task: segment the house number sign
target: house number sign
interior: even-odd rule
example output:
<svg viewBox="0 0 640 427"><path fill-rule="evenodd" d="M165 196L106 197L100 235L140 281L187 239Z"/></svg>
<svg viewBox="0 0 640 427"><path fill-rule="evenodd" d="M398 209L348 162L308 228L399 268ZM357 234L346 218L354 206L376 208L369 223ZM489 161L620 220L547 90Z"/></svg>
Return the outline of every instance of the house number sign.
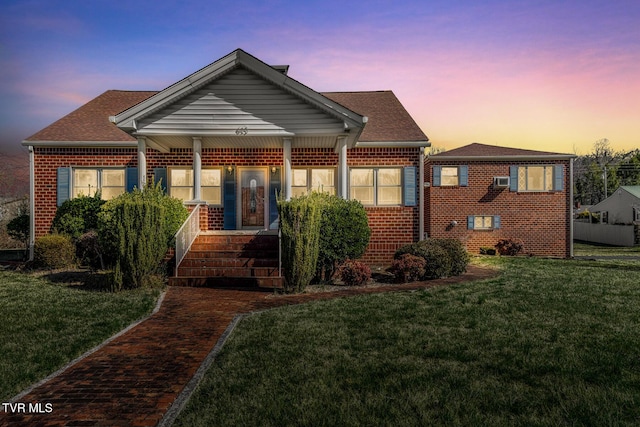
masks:
<svg viewBox="0 0 640 427"><path fill-rule="evenodd" d="M244 136L248 134L248 128L246 127L240 127L236 129L235 133L239 136Z"/></svg>

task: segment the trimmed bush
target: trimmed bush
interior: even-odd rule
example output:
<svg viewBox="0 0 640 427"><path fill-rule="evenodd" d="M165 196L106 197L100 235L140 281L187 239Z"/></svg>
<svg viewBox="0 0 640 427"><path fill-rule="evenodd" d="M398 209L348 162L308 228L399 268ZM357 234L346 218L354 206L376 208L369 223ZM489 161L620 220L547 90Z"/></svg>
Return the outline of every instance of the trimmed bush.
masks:
<svg viewBox="0 0 640 427"><path fill-rule="evenodd" d="M75 248L69 236L58 234L50 234L41 237L36 240L34 246L34 262L37 267L52 269L65 268L72 266L74 264L75 252Z"/></svg>
<svg viewBox="0 0 640 427"><path fill-rule="evenodd" d="M51 229L51 233L56 233L69 235L72 239L76 240L83 234L91 230L97 229L98 219L98 215L104 202L99 193L94 196L82 196L67 200L57 209L56 214L52 222Z"/></svg>
<svg viewBox="0 0 640 427"><path fill-rule="evenodd" d="M94 229L81 235L75 242L76 248L76 254L80 263L84 265L88 265L92 267L104 269L105 267L103 260L101 247L99 241L98 234Z"/></svg>
<svg viewBox="0 0 640 427"><path fill-rule="evenodd" d="M390 269L391 273L394 274L396 281L401 283L405 283L419 280L421 278L425 275L425 270L426 262L424 258L407 253L400 255L400 258L392 260L392 265Z"/></svg>
<svg viewBox="0 0 640 427"><path fill-rule="evenodd" d="M320 219L321 211L319 199L314 197L303 196L294 198L289 201L279 200L277 204L279 214L282 246L282 262L284 278L284 292L302 292L311 281L316 273L319 249L320 225Z"/></svg>
<svg viewBox="0 0 640 427"><path fill-rule="evenodd" d="M362 204L356 200L345 200L337 196L325 193L318 193L314 192L308 196L320 203L321 211L320 227L322 231L319 238L319 253L316 280L321 281L329 281L335 274L339 266L347 260L360 258L364 253L369 242L371 233L366 212Z"/></svg>
<svg viewBox="0 0 640 427"><path fill-rule="evenodd" d="M30 217L27 213L22 213L11 220L7 223L6 227L8 235L13 239L17 240L24 244L26 250L28 249L30 236Z"/></svg>
<svg viewBox="0 0 640 427"><path fill-rule="evenodd" d="M394 259L399 259L402 255L408 253L423 258L426 262L424 275L419 279L424 280L446 277L451 274L452 262L450 257L446 250L439 246L433 239L429 239L401 247L394 255Z"/></svg>
<svg viewBox="0 0 640 427"><path fill-rule="evenodd" d="M495 246L497 250L500 255L509 256L514 256L524 251L524 245L522 241L518 239L501 239Z"/></svg>
<svg viewBox="0 0 640 427"><path fill-rule="evenodd" d="M439 238L435 239L429 239L444 249L448 254L451 260L451 270L450 275L457 276L465 272L470 259L470 257L464 246L460 240L451 238Z"/></svg>
<svg viewBox="0 0 640 427"><path fill-rule="evenodd" d="M371 271L369 267L362 262L354 260L347 260L339 269L341 281L349 286L360 286L366 284L371 277Z"/></svg>

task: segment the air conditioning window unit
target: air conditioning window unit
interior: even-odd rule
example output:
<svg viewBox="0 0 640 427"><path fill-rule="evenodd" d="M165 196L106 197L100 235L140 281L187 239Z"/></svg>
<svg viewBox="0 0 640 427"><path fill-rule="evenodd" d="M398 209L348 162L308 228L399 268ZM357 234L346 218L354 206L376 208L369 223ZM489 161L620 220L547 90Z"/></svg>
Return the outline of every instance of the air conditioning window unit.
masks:
<svg viewBox="0 0 640 427"><path fill-rule="evenodd" d="M510 183L510 177L508 176L496 176L498 177L494 177L493 185L497 188L502 188L509 187Z"/></svg>

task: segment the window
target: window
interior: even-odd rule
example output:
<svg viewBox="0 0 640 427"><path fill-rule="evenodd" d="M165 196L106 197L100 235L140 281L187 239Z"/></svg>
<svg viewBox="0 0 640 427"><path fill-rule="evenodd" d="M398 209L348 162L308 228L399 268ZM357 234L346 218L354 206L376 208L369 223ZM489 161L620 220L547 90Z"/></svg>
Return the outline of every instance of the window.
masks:
<svg viewBox="0 0 640 427"><path fill-rule="evenodd" d="M299 196L307 193L310 191L317 191L335 194L335 170L332 168L313 168L309 169L292 169L292 196Z"/></svg>
<svg viewBox="0 0 640 427"><path fill-rule="evenodd" d="M460 165L458 166L433 166L433 186L439 187L442 186L468 186L468 165Z"/></svg>
<svg viewBox="0 0 640 427"><path fill-rule="evenodd" d="M402 168L355 168L350 170L350 198L358 200L364 205L395 206L402 204Z"/></svg>
<svg viewBox="0 0 640 427"><path fill-rule="evenodd" d="M479 230L491 230L500 228L500 216L496 215L471 215L468 218L467 226L468 224L468 229Z"/></svg>
<svg viewBox="0 0 640 427"><path fill-rule="evenodd" d="M186 201L193 200L194 196L194 181L193 170L190 168L169 168L169 194L173 197ZM203 168L201 171L201 199L209 204L218 205L222 204L221 169L217 168Z"/></svg>
<svg viewBox="0 0 640 427"><path fill-rule="evenodd" d="M637 208L633 208L634 216L634 221L640 221L640 207L635 207Z"/></svg>
<svg viewBox="0 0 640 427"><path fill-rule="evenodd" d="M107 200L111 199L125 192L126 188L125 169L99 169L77 168L73 170L73 182L72 197L89 196L93 196L100 190L102 200Z"/></svg>
<svg viewBox="0 0 640 427"><path fill-rule="evenodd" d="M563 190L564 182L564 169L562 165L534 165L530 166L512 166L510 175L511 187L511 191L530 192L538 192L559 191Z"/></svg>

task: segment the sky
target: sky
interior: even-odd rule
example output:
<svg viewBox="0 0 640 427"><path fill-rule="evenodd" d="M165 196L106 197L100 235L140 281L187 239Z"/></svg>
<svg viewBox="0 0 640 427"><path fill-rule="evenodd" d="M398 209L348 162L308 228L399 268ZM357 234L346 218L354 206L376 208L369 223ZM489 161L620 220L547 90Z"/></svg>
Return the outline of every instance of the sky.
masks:
<svg viewBox="0 0 640 427"><path fill-rule="evenodd" d="M0 5L0 153L23 150L19 142L107 90L161 90L240 47L270 65L290 64L289 76L317 91L393 90L435 147L450 150L473 142L564 153L589 154L595 141L607 138L615 151L629 151L640 146L640 0L525 0L521 1L427 0L269 0L265 1L193 0L107 1L99 0L1 0Z"/></svg>

